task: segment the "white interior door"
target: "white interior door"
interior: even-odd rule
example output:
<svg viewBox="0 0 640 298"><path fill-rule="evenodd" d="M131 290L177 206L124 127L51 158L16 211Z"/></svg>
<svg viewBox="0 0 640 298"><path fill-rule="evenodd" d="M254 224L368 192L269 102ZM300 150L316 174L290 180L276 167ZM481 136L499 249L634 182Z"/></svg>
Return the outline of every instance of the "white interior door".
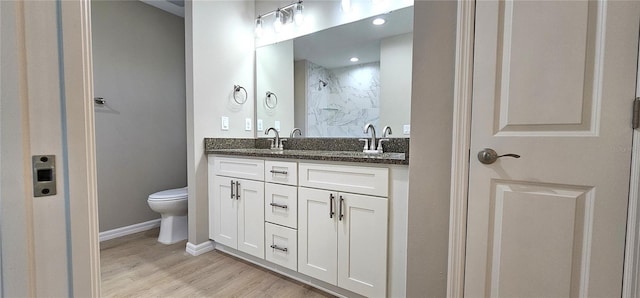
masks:
<svg viewBox="0 0 640 298"><path fill-rule="evenodd" d="M640 9L639 1L478 1L476 7L474 75L466 260L465 271L465 295L471 297L619 297L621 293L631 149L631 108L634 97ZM485 148L492 148L499 154L519 154L521 158L503 157L491 164L482 164L475 155Z"/></svg>

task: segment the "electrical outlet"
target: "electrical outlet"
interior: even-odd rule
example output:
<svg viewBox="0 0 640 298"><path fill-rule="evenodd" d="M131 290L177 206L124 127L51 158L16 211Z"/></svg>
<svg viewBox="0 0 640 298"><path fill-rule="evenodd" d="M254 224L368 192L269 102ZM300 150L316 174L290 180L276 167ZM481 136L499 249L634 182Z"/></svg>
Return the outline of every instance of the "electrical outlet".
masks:
<svg viewBox="0 0 640 298"><path fill-rule="evenodd" d="M251 131L252 129L252 119L250 118L246 118L245 121L245 131Z"/></svg>
<svg viewBox="0 0 640 298"><path fill-rule="evenodd" d="M257 122L257 129L258 131L262 131L264 130L263 125L263 121L262 119L258 119Z"/></svg>
<svg viewBox="0 0 640 298"><path fill-rule="evenodd" d="M224 130L229 130L229 118L225 116L222 116L221 119L221 129Z"/></svg>
<svg viewBox="0 0 640 298"><path fill-rule="evenodd" d="M410 125L404 125L403 128L403 134L408 135L410 134Z"/></svg>
<svg viewBox="0 0 640 298"><path fill-rule="evenodd" d="M280 121L276 120L274 123L274 128L278 131L280 131L281 126Z"/></svg>

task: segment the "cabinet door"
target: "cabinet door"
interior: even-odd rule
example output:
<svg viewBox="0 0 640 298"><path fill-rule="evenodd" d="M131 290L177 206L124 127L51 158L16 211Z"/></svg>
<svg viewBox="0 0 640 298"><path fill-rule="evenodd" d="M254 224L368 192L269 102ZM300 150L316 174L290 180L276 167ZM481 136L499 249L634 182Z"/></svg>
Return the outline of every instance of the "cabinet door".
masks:
<svg viewBox="0 0 640 298"><path fill-rule="evenodd" d="M265 183L265 221L285 226L296 229L297 227L297 205L298 197L297 193L298 191L297 187L291 186L268 183Z"/></svg>
<svg viewBox="0 0 640 298"><path fill-rule="evenodd" d="M231 185L232 179L227 177L213 176L213 182L209 184L209 215L209 228L210 238L219 243L233 248L237 248L237 213L238 203L236 199L231 197L232 190ZM235 192L235 186L233 191Z"/></svg>
<svg viewBox="0 0 640 298"><path fill-rule="evenodd" d="M237 213L238 218L237 229L238 240L237 249L244 252L260 258L264 258L264 182L252 181L249 180L235 179L236 183L239 183L237 195L238 212Z"/></svg>
<svg viewBox="0 0 640 298"><path fill-rule="evenodd" d="M331 210L335 212L335 199L338 193L328 191L305 188L300 187L298 193L298 213L299 217L298 228L299 237L298 240L298 272L335 285L337 282L337 219L335 214L330 214Z"/></svg>
<svg viewBox="0 0 640 298"><path fill-rule="evenodd" d="M369 297L386 297L387 239L388 199L354 194L339 193L337 201L338 233L338 286Z"/></svg>

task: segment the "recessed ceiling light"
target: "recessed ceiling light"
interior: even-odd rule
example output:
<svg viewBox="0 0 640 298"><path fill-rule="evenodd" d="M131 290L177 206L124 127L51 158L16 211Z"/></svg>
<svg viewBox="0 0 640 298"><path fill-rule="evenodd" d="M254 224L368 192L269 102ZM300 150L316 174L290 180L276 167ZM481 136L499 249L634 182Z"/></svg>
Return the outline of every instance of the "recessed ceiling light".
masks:
<svg viewBox="0 0 640 298"><path fill-rule="evenodd" d="M375 25L383 25L386 21L385 19L381 18L378 18L374 19L372 23Z"/></svg>
<svg viewBox="0 0 640 298"><path fill-rule="evenodd" d="M351 60L349 61L354 62L358 62L359 60L360 59L356 57L353 57L349 59Z"/></svg>

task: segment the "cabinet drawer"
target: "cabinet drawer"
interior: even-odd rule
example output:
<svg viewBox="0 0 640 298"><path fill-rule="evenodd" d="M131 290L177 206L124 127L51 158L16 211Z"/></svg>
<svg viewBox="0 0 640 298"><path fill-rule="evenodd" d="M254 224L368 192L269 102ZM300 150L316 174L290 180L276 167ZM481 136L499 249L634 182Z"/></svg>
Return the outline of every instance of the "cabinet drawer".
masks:
<svg viewBox="0 0 640 298"><path fill-rule="evenodd" d="M213 166L215 175L257 180L261 181L264 180L264 160L235 158L228 158L215 156L213 160Z"/></svg>
<svg viewBox="0 0 640 298"><path fill-rule="evenodd" d="M266 260L287 268L292 270L297 271L297 232L296 230L276 225L269 223L265 223L265 233L266 239L265 244L265 258Z"/></svg>
<svg viewBox="0 0 640 298"><path fill-rule="evenodd" d="M291 185L297 185L297 162L265 161L265 181L268 182L279 183Z"/></svg>
<svg viewBox="0 0 640 298"><path fill-rule="evenodd" d="M297 187L293 186L265 183L265 221L293 228L297 228Z"/></svg>
<svg viewBox="0 0 640 298"><path fill-rule="evenodd" d="M321 164L299 163L299 182L300 186L355 193L366 194L385 197L388 196L388 168L350 166Z"/></svg>

